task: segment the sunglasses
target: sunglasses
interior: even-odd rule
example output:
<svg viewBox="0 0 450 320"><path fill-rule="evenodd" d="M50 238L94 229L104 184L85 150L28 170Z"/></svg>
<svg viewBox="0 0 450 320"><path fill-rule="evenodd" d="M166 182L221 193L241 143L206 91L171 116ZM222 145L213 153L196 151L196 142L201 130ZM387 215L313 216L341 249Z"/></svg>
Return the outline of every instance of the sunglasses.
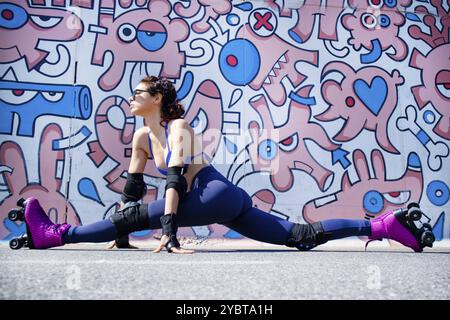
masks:
<svg viewBox="0 0 450 320"><path fill-rule="evenodd" d="M135 99L135 96L145 92L151 93L150 90L146 90L136 89L134 90L133 91L133 99Z"/></svg>

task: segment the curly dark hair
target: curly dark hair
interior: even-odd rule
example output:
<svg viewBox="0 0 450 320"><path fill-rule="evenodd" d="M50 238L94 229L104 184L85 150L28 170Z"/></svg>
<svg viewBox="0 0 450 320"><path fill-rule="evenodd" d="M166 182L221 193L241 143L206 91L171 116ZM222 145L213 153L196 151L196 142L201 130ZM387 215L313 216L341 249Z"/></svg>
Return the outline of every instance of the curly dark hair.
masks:
<svg viewBox="0 0 450 320"><path fill-rule="evenodd" d="M177 93L175 88L172 82L166 78L162 78L154 76L150 76L143 78L140 82L147 85L150 94L154 96L157 92L162 94L162 100L161 115L162 119L159 124L164 127L164 123L168 123L170 120L182 118L185 112L184 107L182 106L177 98Z"/></svg>

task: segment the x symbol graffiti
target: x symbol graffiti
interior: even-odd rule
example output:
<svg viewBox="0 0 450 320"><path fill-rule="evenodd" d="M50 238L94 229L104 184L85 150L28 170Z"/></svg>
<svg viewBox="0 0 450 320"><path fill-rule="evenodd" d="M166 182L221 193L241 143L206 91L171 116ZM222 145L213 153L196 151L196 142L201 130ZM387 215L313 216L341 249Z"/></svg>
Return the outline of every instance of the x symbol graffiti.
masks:
<svg viewBox="0 0 450 320"><path fill-rule="evenodd" d="M261 14L259 12L255 12L255 14L254 15L257 20L257 22L254 27L255 30L259 30L260 28L264 26L267 30L271 31L273 30L273 26L270 24L268 20L272 17L272 13L268 12L266 12L262 17Z"/></svg>

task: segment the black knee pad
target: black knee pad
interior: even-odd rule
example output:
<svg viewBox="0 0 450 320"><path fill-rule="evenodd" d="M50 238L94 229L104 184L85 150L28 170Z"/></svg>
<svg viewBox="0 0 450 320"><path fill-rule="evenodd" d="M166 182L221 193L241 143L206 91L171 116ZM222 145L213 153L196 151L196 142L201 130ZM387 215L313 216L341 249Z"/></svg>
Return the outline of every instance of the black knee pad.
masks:
<svg viewBox="0 0 450 320"><path fill-rule="evenodd" d="M310 224L297 224L296 222L290 232L286 245L290 247L295 247L301 251L307 251L321 244L325 243L329 240L331 235L323 231L323 227L321 222L317 222Z"/></svg>
<svg viewBox="0 0 450 320"><path fill-rule="evenodd" d="M138 231L149 229L149 221L147 211L147 205L141 205L136 202L127 202L122 209L113 214L110 218L110 220L115 226L117 230L117 237L121 237L128 234L133 232Z"/></svg>

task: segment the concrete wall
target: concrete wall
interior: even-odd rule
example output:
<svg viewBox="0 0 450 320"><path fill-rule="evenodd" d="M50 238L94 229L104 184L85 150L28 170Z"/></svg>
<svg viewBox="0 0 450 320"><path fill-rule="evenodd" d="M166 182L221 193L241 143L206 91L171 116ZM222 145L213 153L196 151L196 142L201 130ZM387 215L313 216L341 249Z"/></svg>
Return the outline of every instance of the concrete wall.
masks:
<svg viewBox="0 0 450 320"><path fill-rule="evenodd" d="M114 211L124 184L130 156L132 134L144 121L129 114L128 98L139 79L147 75L161 75L173 80L187 112L186 117L203 143L204 151L223 174L250 194L258 207L282 218L298 222L338 218L370 219L386 211L402 207L412 201L419 202L429 217L437 238L450 237L449 200L450 79L449 8L446 1L375 0L285 1L132 1L42 0L38 1L1 1L0 6L0 170L0 239L7 240L25 231L25 226L6 219L8 211L19 197L37 196L54 221L84 225L104 218ZM145 171L145 180L149 187L144 202L161 198L165 181L150 160ZM181 229L184 236L240 238L238 234L218 225ZM142 239L153 236L150 230L133 235Z"/></svg>

